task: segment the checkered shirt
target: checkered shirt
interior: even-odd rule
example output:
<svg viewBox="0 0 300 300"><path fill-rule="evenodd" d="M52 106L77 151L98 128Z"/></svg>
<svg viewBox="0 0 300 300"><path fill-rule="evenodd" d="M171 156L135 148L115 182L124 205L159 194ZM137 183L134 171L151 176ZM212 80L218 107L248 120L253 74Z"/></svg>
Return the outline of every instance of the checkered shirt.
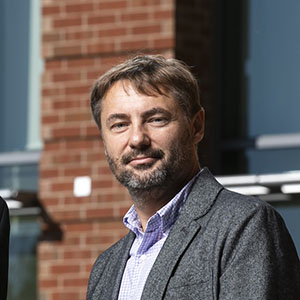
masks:
<svg viewBox="0 0 300 300"><path fill-rule="evenodd" d="M145 232L143 232L141 223L133 205L123 218L124 225L135 233L136 237L130 250L129 257L123 275L118 298L120 300L140 300L146 280L155 261L167 237L172 226L177 219L181 208L189 193L192 185L198 176L199 172L193 179L189 181L179 193L170 201L158 211L148 220Z"/></svg>

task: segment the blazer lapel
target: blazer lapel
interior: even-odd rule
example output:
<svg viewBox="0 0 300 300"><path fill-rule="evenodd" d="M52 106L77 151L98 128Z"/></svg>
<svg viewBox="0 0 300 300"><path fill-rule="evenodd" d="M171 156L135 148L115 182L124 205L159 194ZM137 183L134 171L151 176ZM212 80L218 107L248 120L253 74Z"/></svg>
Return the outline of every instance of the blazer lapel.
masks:
<svg viewBox="0 0 300 300"><path fill-rule="evenodd" d="M117 300L118 298L119 290L122 278L123 273L129 256L130 249L135 237L134 233L130 231L121 243L118 244L118 246L112 254L110 255L109 260L106 265L105 275L101 276L101 280L99 280L96 286L94 291L93 291L91 299L95 300L102 299L106 299ZM104 272L100 269L100 273Z"/></svg>
<svg viewBox="0 0 300 300"><path fill-rule="evenodd" d="M152 299L158 300L163 298L164 293L172 273L180 258L195 236L201 230L201 217L205 215L211 208L218 194L223 187L217 182L207 169L203 169L200 175L194 184L190 193L183 207L177 220L174 225L155 262L147 279L141 299L147 300Z"/></svg>
<svg viewBox="0 0 300 300"><path fill-rule="evenodd" d="M116 300L118 299L119 291L122 279L123 274L126 266L127 261L129 257L129 252L135 237L135 235L131 230L128 235L128 238L124 247L119 254L119 260L118 258L115 263L114 274L116 275L114 284L112 288L112 293L111 298L112 300ZM109 283L110 286L112 286L112 283ZM114 278L115 277L110 277L110 278Z"/></svg>

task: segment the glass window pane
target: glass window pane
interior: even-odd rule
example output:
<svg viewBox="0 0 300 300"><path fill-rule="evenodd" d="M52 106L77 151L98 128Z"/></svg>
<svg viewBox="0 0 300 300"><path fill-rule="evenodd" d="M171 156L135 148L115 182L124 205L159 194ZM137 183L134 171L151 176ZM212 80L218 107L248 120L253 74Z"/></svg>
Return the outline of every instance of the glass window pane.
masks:
<svg viewBox="0 0 300 300"><path fill-rule="evenodd" d="M277 134L300 133L299 113L300 109L300 86L299 82L300 74L300 2L296 0L286 2L278 0L248 0L247 49L245 68L247 79L247 90L248 116L248 137L252 138L264 134ZM249 169L251 173L279 172L294 169L300 169L300 149L292 150L260 151L247 151Z"/></svg>
<svg viewBox="0 0 300 300"><path fill-rule="evenodd" d="M36 300L37 280L37 265L36 256L37 242L40 231L40 227L36 216L11 216L10 253L9 270L8 293L8 300Z"/></svg>
<svg viewBox="0 0 300 300"><path fill-rule="evenodd" d="M39 6L39 1L35 0L2 0L0 8L0 21L2 25L0 31L0 64L2 72L0 72L0 141L0 152L15 151L22 151L36 147L40 147L39 132L39 126L40 122L39 113L39 104L41 61L39 54L40 37L39 30L39 21L40 17Z"/></svg>

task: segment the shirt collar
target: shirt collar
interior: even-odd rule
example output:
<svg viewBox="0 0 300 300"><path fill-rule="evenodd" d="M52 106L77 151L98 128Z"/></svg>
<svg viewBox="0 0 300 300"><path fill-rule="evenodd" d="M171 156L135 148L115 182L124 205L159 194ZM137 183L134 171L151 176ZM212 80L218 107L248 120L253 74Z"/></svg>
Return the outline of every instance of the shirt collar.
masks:
<svg viewBox="0 0 300 300"><path fill-rule="evenodd" d="M201 171L200 171L170 200L165 206L164 206L153 215L148 221L146 231L150 231L154 230L152 223L157 224L159 218L160 219L161 229L163 233L166 233L171 227L177 219L181 208L187 197L190 191L193 184L199 175ZM132 231L137 235L142 232L142 226L139 218L133 204L123 218L123 222L126 227Z"/></svg>

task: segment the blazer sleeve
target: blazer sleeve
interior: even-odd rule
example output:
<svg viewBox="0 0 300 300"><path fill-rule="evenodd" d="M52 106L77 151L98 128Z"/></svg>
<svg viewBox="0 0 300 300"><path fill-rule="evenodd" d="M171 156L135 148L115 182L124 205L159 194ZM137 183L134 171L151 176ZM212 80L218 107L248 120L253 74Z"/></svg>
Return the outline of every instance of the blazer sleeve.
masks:
<svg viewBox="0 0 300 300"><path fill-rule="evenodd" d="M233 229L228 235L222 259L222 264L224 268L219 281L219 300L240 299L248 300L252 299L293 300L300 299L300 268L299 259L295 247L283 221L281 217L274 209L267 205L263 206L259 206L251 215L239 221L233 220Z"/></svg>
<svg viewBox="0 0 300 300"><path fill-rule="evenodd" d="M9 234L10 230L9 215L8 208L5 201L0 197L0 300L6 300L7 295L8 273L8 269L9 249Z"/></svg>

